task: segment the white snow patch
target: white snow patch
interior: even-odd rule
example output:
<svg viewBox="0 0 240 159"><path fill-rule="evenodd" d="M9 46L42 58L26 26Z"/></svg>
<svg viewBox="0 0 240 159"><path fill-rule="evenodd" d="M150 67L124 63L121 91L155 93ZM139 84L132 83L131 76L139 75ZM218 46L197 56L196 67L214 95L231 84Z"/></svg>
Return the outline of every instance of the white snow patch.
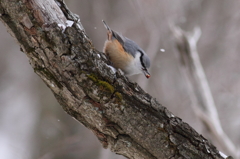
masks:
<svg viewBox="0 0 240 159"><path fill-rule="evenodd" d="M84 30L84 29L81 25L77 24L77 26L78 26L80 30Z"/></svg>
<svg viewBox="0 0 240 159"><path fill-rule="evenodd" d="M109 67L114 73L115 74L116 73L116 69L113 67L109 65L106 66Z"/></svg>
<svg viewBox="0 0 240 159"><path fill-rule="evenodd" d="M74 23L74 21L67 20L66 23L67 23L67 27L72 27L72 26Z"/></svg>
<svg viewBox="0 0 240 159"><path fill-rule="evenodd" d="M224 152L219 151L219 153L223 158L227 158L228 156L223 153Z"/></svg>
<svg viewBox="0 0 240 159"><path fill-rule="evenodd" d="M66 26L65 24L60 24L59 22L58 27L60 27L62 29L62 33L65 31L66 27L72 27L72 26L74 22L74 21L67 20L66 22Z"/></svg>
<svg viewBox="0 0 240 159"><path fill-rule="evenodd" d="M66 25L62 24L58 24L58 28L59 26L63 31L61 32L64 32L66 28Z"/></svg>
<svg viewBox="0 0 240 159"><path fill-rule="evenodd" d="M208 148L206 149L209 154L210 152L210 150Z"/></svg>
<svg viewBox="0 0 240 159"><path fill-rule="evenodd" d="M50 85L51 87L55 87L55 86L52 82Z"/></svg>

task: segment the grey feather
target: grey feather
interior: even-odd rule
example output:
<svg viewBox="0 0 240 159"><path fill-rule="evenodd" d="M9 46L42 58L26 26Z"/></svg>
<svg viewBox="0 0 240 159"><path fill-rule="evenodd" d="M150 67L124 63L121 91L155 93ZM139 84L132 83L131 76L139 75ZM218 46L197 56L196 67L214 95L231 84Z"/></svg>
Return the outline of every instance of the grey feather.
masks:
<svg viewBox="0 0 240 159"><path fill-rule="evenodd" d="M137 52L141 52L139 53L143 54L142 61L145 67L148 68L150 67L150 60L146 53L133 41L125 37L124 36L125 40L123 46L124 50L129 53L134 57L136 56Z"/></svg>
<svg viewBox="0 0 240 159"><path fill-rule="evenodd" d="M112 30L111 29L113 37L113 38L117 39L123 46L125 42L123 41L125 41L125 37L124 37L116 32Z"/></svg>

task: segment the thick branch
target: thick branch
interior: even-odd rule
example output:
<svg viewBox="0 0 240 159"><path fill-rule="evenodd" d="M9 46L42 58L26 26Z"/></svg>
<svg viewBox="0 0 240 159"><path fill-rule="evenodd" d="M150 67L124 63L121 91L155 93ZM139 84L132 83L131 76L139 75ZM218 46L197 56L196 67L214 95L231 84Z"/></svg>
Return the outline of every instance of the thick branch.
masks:
<svg viewBox="0 0 240 159"><path fill-rule="evenodd" d="M137 159L154 159L159 158L163 159L174 158L191 158L198 159L222 158L216 148L189 126L171 113L164 107L159 104L156 100L146 93L136 84L129 82L119 71L115 74L109 66L107 61L105 55L95 50L91 42L84 31L77 16L71 13L61 0L56 3L52 0L0 0L0 8L1 20L7 26L9 31L17 40L22 50L27 55L34 70L43 80L52 91L65 111L94 132L105 148L110 148L112 151L130 158Z"/></svg>

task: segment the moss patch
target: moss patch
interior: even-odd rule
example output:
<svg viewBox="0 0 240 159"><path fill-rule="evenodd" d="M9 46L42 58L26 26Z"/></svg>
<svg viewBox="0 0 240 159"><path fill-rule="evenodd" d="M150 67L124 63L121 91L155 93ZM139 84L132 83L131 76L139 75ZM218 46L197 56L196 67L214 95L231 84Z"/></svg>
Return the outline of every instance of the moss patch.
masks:
<svg viewBox="0 0 240 159"><path fill-rule="evenodd" d="M92 74L86 76L91 80L96 83L96 85L100 86L104 89L110 91L108 92L114 93L114 87L110 84L108 82L104 81L98 79L97 76L96 76Z"/></svg>
<svg viewBox="0 0 240 159"><path fill-rule="evenodd" d="M93 82L97 82L98 81L96 76L92 74L91 75L87 75L87 77L91 79Z"/></svg>
<svg viewBox="0 0 240 159"><path fill-rule="evenodd" d="M114 87L108 83L109 82L99 80L98 83L98 85L102 86L108 90L112 93L114 93Z"/></svg>
<svg viewBox="0 0 240 159"><path fill-rule="evenodd" d="M122 97L121 93L117 92L116 91L115 96L119 102L121 102L123 97Z"/></svg>

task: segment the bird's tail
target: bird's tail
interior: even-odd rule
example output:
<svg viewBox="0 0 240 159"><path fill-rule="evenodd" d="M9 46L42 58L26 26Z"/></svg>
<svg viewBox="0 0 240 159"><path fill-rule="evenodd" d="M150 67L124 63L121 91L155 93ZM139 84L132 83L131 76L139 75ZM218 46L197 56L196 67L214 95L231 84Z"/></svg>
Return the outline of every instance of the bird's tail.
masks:
<svg viewBox="0 0 240 159"><path fill-rule="evenodd" d="M103 23L105 27L108 31L111 31L110 27L108 26L104 20L102 20Z"/></svg>
<svg viewBox="0 0 240 159"><path fill-rule="evenodd" d="M108 41L109 40L113 39L112 38L112 31L109 26L108 26L104 20L102 20L102 21L104 25L107 30Z"/></svg>

